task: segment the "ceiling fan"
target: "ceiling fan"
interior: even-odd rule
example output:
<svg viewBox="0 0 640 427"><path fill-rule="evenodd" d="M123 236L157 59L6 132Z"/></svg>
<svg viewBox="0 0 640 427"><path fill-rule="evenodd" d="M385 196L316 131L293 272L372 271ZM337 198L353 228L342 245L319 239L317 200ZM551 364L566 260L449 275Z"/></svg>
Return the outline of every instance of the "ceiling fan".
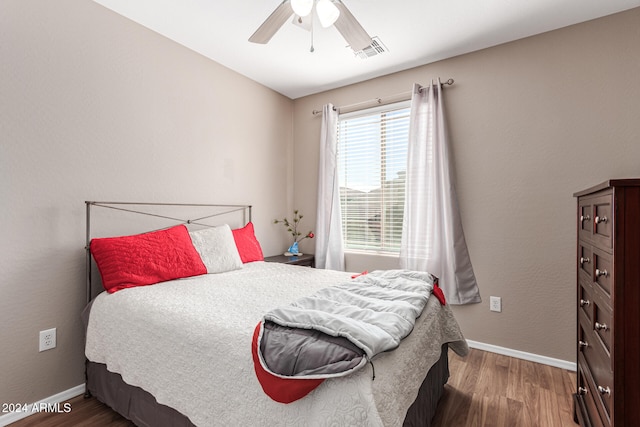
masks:
<svg viewBox="0 0 640 427"><path fill-rule="evenodd" d="M316 15L322 26L326 28L334 25L355 53L372 45L372 39L343 3L339 0L284 0L253 34L248 40L253 43L266 44L288 19L295 14L294 23L304 28L311 29L313 20L312 12L315 8ZM313 52L313 45L311 51Z"/></svg>

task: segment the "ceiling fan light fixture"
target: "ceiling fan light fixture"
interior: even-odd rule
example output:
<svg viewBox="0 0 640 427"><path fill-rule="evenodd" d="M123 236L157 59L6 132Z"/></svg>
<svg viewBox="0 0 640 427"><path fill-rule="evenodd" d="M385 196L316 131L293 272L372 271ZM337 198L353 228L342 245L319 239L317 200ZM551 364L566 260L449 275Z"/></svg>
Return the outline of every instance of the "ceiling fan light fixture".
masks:
<svg viewBox="0 0 640 427"><path fill-rule="evenodd" d="M313 16L309 15L305 17L301 17L296 15L293 16L292 22L294 25L302 29L307 31L311 31L312 29L312 22Z"/></svg>
<svg viewBox="0 0 640 427"><path fill-rule="evenodd" d="M304 17L310 14L313 8L314 0L291 0L291 6L295 14L301 17Z"/></svg>
<svg viewBox="0 0 640 427"><path fill-rule="evenodd" d="M336 22L340 15L340 10L335 6L331 0L318 0L316 6L316 11L317 15L322 27L327 28L331 26Z"/></svg>

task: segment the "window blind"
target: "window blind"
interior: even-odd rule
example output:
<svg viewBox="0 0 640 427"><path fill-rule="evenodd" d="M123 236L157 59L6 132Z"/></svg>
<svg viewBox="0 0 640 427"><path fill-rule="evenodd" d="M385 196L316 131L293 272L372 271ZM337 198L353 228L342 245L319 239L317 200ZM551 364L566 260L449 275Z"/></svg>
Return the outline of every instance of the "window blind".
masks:
<svg viewBox="0 0 640 427"><path fill-rule="evenodd" d="M399 253L402 232L410 109L408 101L400 103L346 114L339 116L338 143L338 170L339 176L344 249Z"/></svg>

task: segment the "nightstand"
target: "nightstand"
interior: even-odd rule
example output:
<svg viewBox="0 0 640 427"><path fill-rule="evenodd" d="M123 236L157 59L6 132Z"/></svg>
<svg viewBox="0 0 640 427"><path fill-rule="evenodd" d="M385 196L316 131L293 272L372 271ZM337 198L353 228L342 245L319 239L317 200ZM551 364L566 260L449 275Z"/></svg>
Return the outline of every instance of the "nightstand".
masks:
<svg viewBox="0 0 640 427"><path fill-rule="evenodd" d="M265 262L275 262L293 265L297 265L310 267L315 268L315 256L312 254L304 254L300 256L291 256L279 255L267 257L263 258Z"/></svg>

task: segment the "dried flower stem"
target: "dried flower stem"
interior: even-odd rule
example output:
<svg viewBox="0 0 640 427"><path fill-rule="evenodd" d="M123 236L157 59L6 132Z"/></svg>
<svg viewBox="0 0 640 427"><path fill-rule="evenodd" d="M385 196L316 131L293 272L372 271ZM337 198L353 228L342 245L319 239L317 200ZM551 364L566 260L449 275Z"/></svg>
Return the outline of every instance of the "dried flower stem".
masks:
<svg viewBox="0 0 640 427"><path fill-rule="evenodd" d="M305 235L301 239L302 233L298 232L298 227L303 216L298 210L294 210L293 220L289 221L286 217L281 220L275 219L274 224L282 223L286 227L288 232L293 236L295 242L300 242L307 238L311 238L315 237L312 231L310 231Z"/></svg>

